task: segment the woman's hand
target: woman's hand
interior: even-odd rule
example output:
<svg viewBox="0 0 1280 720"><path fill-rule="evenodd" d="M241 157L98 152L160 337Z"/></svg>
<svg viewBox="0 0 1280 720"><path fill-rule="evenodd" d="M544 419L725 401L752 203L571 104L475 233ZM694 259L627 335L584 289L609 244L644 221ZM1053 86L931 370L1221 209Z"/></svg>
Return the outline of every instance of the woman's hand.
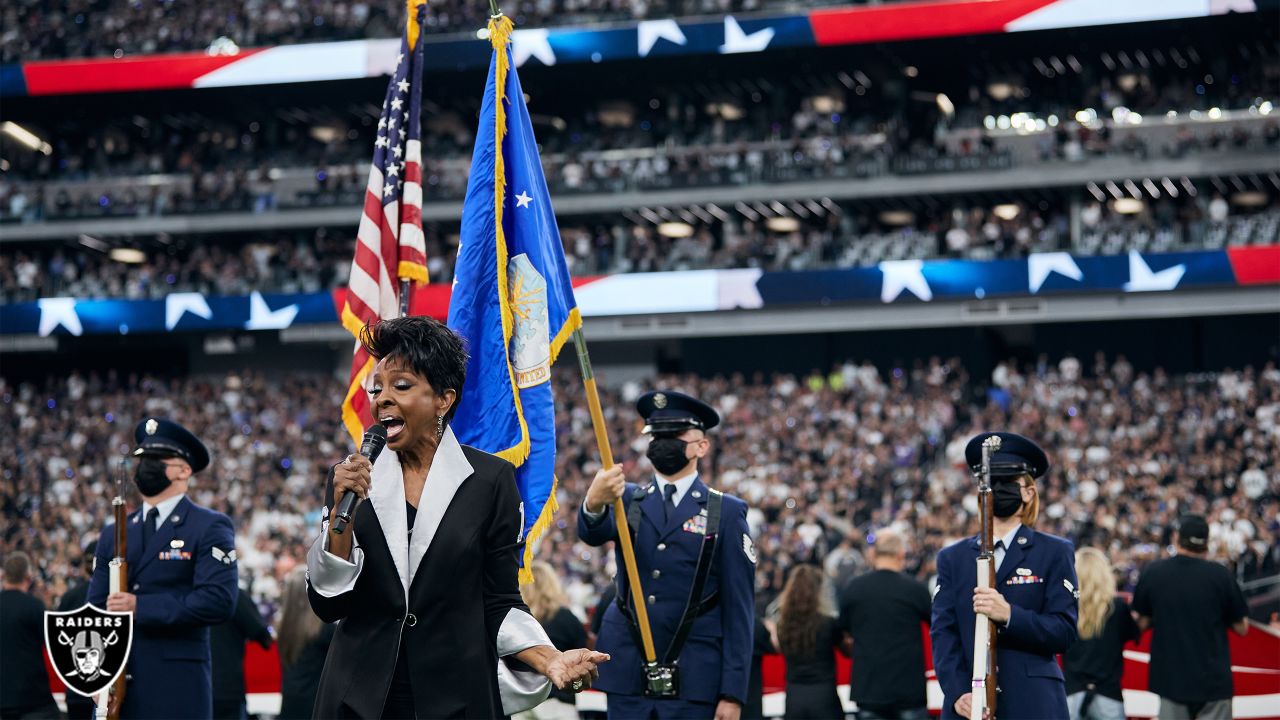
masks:
<svg viewBox="0 0 1280 720"><path fill-rule="evenodd" d="M611 656L599 652L583 649L576 649L557 654L548 661L543 673L558 689L578 692L590 688L593 682L598 676L598 665L608 661Z"/></svg>
<svg viewBox="0 0 1280 720"><path fill-rule="evenodd" d="M993 588L987 587L976 587L974 594L973 607L975 614L985 615L997 623L1003 625L1007 624L1011 616L1011 606L999 592Z"/></svg>
<svg viewBox="0 0 1280 720"><path fill-rule="evenodd" d="M333 482L334 490L334 506L336 507L347 492L355 492L360 499L366 499L371 486L371 475L372 465L368 459L360 454L350 455L341 463L335 466Z"/></svg>

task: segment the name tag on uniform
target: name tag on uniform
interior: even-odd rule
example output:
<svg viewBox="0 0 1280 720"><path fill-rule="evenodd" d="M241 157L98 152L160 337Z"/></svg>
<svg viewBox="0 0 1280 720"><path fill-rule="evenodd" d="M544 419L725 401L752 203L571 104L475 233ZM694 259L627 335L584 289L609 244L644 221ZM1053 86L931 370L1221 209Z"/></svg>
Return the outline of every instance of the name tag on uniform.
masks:
<svg viewBox="0 0 1280 720"><path fill-rule="evenodd" d="M704 509L701 513L690 518L683 524L683 530L692 533L706 535L707 521L706 511Z"/></svg>
<svg viewBox="0 0 1280 720"><path fill-rule="evenodd" d="M184 551L176 549L171 549L160 553L159 554L158 559L163 560L192 560L192 553L189 551Z"/></svg>

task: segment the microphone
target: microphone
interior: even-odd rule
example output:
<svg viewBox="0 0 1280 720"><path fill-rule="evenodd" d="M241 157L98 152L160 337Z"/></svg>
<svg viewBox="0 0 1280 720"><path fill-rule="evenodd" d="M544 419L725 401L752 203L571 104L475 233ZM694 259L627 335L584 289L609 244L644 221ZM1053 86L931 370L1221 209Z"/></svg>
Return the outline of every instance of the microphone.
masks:
<svg viewBox="0 0 1280 720"><path fill-rule="evenodd" d="M360 449L359 454L369 459L371 464L375 461L385 446L387 440L385 427L376 423L365 432ZM348 491L337 505L335 519L332 528L335 534L342 534L351 521L358 498L356 492Z"/></svg>

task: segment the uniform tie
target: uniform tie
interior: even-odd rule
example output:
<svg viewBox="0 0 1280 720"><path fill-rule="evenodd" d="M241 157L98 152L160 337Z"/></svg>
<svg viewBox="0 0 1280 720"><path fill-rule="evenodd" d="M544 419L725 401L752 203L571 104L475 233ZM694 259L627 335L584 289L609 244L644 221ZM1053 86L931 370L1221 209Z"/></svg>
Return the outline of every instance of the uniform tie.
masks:
<svg viewBox="0 0 1280 720"><path fill-rule="evenodd" d="M143 526L143 547L145 548L156 529L156 522L159 515L158 507L152 507L146 514Z"/></svg>
<svg viewBox="0 0 1280 720"><path fill-rule="evenodd" d="M996 542L993 551L995 563L994 567L997 572L1004 559L1005 554L1005 547L1002 539Z"/></svg>
<svg viewBox="0 0 1280 720"><path fill-rule="evenodd" d="M669 520L671 513L675 507L674 498L677 489L674 484L667 484L663 489L665 498L664 503L664 520Z"/></svg>

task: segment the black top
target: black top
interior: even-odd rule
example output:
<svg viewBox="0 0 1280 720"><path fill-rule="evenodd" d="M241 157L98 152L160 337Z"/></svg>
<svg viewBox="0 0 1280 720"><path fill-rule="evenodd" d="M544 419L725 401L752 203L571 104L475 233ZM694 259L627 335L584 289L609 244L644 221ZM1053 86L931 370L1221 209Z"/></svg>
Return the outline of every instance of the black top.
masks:
<svg viewBox="0 0 1280 720"><path fill-rule="evenodd" d="M585 648L587 644L587 633L582 623L569 608L561 607L543 626L549 638L556 649L562 652L578 648ZM559 690L553 686L550 697L569 703L575 703L574 692L567 690Z"/></svg>
<svg viewBox="0 0 1280 720"><path fill-rule="evenodd" d="M1098 694L1118 701L1123 701L1121 682L1123 671L1123 648L1126 643L1138 639L1140 631L1131 614L1129 605L1122 599L1116 597L1109 615L1101 631L1097 636L1087 639L1080 639L1063 655L1063 666L1067 695L1086 690L1091 683Z"/></svg>
<svg viewBox="0 0 1280 720"><path fill-rule="evenodd" d="M75 610L87 604L87 597L89 582L86 580L80 582L65 592L60 599L58 607L58 611L63 612ZM69 695L75 695L74 692Z"/></svg>
<svg viewBox="0 0 1280 720"><path fill-rule="evenodd" d="M784 653L786 669L786 682L789 686L795 684L829 684L834 688L836 683L834 650L842 645L843 631L835 618L825 617L819 626L815 638L813 651L807 655L800 656Z"/></svg>
<svg viewBox="0 0 1280 720"><path fill-rule="evenodd" d="M743 720L761 720L763 716L762 707L763 685L763 675L762 668L764 655L777 652L772 643L772 638L759 613L757 613L754 624L754 632L751 665L747 694L741 716Z"/></svg>
<svg viewBox="0 0 1280 720"><path fill-rule="evenodd" d="M282 680L281 687L282 703L278 720L310 720L313 716L313 711L320 679L335 627L333 624L325 624L319 634L305 645L293 664L284 668L282 660Z"/></svg>
<svg viewBox="0 0 1280 720"><path fill-rule="evenodd" d="M850 697L859 705L886 714L900 710L926 707L925 665L921 623L929 624L931 612L931 598L924 584L900 572L880 568L855 577L840 595L840 619L842 627L853 639Z"/></svg>
<svg viewBox="0 0 1280 720"><path fill-rule="evenodd" d="M1183 704L1232 698L1233 688L1227 632L1230 625L1247 616L1247 606L1239 587L1227 568L1210 561L1183 555L1153 562L1144 569L1134 595L1133 607L1140 615L1150 618L1153 630L1149 682L1149 689L1158 695Z"/></svg>
<svg viewBox="0 0 1280 720"><path fill-rule="evenodd" d="M231 619L210 628L210 640L212 667L212 687L215 700L243 700L245 694L244 673L245 642L250 641L256 642L265 649L271 645L272 637L266 624L249 595L242 588L238 593L235 610Z"/></svg>
<svg viewBox="0 0 1280 720"><path fill-rule="evenodd" d="M0 674L0 717L12 717L54 705L43 658L44 638L44 605L39 599L21 590L7 589L0 592L0 636L4 642L3 670Z"/></svg>
<svg viewBox="0 0 1280 720"><path fill-rule="evenodd" d="M392 680L392 687L397 688L404 692L412 692L404 689L411 687L407 657L404 648L404 636L402 632L395 670ZM406 500L406 519L410 543L412 538L412 529L416 520L417 508Z"/></svg>

